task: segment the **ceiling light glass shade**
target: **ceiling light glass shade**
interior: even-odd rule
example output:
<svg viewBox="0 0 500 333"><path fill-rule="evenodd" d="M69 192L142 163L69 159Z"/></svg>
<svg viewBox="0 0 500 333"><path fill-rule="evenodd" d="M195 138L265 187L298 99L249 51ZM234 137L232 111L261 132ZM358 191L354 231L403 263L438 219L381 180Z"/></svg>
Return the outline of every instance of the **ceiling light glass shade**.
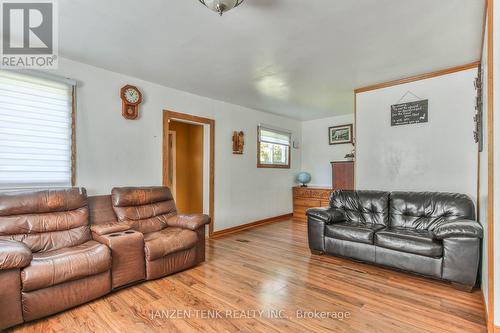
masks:
<svg viewBox="0 0 500 333"><path fill-rule="evenodd" d="M240 5L244 0L198 0L208 8L218 13L222 16L223 13L232 9Z"/></svg>

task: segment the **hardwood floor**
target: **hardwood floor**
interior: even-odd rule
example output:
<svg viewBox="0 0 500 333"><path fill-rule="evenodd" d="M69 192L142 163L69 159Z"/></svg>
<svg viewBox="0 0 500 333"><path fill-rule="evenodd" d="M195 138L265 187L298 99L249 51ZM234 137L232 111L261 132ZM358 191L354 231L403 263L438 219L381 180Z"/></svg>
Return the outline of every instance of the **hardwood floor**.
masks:
<svg viewBox="0 0 500 333"><path fill-rule="evenodd" d="M207 242L207 262L193 269L158 280L144 283L111 294L104 298L40 321L15 328L14 332L197 332L278 332L420 332L486 332L482 297L480 291L469 293L456 290L445 283L335 257L311 255L307 246L306 224L289 220L256 228ZM296 311L319 311L330 312L330 318L299 318ZM275 310L271 313L265 312L261 318L252 318L251 310ZM176 314L177 319L171 319L172 310L187 310ZM338 317L342 314L346 316L342 321Z"/></svg>

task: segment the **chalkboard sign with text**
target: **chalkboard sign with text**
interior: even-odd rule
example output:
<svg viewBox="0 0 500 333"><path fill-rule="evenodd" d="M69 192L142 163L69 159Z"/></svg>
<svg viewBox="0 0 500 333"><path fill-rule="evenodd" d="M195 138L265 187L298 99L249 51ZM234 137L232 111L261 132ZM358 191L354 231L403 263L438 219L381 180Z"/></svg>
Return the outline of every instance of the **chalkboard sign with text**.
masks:
<svg viewBox="0 0 500 333"><path fill-rule="evenodd" d="M403 103L401 104L396 104L391 106L391 126L396 126L428 122L428 100L422 100L420 101Z"/></svg>

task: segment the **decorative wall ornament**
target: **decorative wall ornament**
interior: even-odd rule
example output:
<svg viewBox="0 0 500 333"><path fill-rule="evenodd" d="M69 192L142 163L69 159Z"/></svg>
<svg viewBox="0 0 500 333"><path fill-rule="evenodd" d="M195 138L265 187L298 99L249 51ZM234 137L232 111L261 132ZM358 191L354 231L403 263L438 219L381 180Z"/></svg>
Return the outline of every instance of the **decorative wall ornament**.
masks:
<svg viewBox="0 0 500 333"><path fill-rule="evenodd" d="M330 145L341 144L353 143L353 125L351 124L346 124L348 125L344 125L329 127L329 143Z"/></svg>
<svg viewBox="0 0 500 333"><path fill-rule="evenodd" d="M349 161L354 161L356 156L356 148L355 139L353 139L352 146L353 144L353 148L352 151L343 157Z"/></svg>
<svg viewBox="0 0 500 333"><path fill-rule="evenodd" d="M235 131L234 130L232 139L233 143L233 154L243 154L244 148L244 132L242 131Z"/></svg>
<svg viewBox="0 0 500 333"><path fill-rule="evenodd" d="M120 96L122 100L122 114L124 118L131 120L137 119L138 115L138 111L139 105L142 101L142 94L137 87L130 85L126 85L120 89Z"/></svg>
<svg viewBox="0 0 500 333"><path fill-rule="evenodd" d="M483 151L483 138L484 140L483 131L483 69L481 65L478 68L478 75L474 81L474 85L477 93L475 103L475 108L476 112L474 116L475 127L473 135L474 135L474 140L478 145L478 151L481 152Z"/></svg>

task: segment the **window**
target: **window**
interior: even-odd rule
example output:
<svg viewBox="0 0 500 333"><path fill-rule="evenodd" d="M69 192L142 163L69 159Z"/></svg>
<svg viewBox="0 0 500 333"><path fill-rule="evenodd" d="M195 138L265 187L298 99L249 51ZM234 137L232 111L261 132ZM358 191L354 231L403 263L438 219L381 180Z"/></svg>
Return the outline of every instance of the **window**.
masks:
<svg viewBox="0 0 500 333"><path fill-rule="evenodd" d="M73 135L73 105L74 85L68 81L28 75L10 71L0 71L0 190L6 190L72 186L74 170Z"/></svg>
<svg viewBox="0 0 500 333"><path fill-rule="evenodd" d="M258 126L258 162L257 166L260 168L290 168L290 159L291 151L290 147L291 139L291 134L285 131L277 130L262 126Z"/></svg>

